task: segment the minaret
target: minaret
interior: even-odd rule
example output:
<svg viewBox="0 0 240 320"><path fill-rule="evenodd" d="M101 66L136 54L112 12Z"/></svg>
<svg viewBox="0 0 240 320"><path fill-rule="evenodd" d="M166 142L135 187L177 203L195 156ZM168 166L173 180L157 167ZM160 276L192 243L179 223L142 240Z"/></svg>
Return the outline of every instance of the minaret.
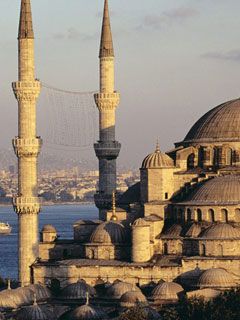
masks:
<svg viewBox="0 0 240 320"><path fill-rule="evenodd" d="M99 141L94 146L96 155L99 160L99 191L95 196L95 203L99 210L100 219L105 220L105 215L107 210L111 209L112 197L112 192L116 190L116 160L119 154L121 146L120 143L115 140L115 112L120 100L120 95L114 90L114 53L108 5L108 0L105 0L102 30L99 59L100 57L100 93L95 94L95 101L99 111Z"/></svg>
<svg viewBox="0 0 240 320"><path fill-rule="evenodd" d="M38 197L37 178L37 158L39 154L42 142L36 133L36 101L40 93L41 85L39 81L35 80L34 53L34 38L30 0L21 0L21 10L19 27L18 42L19 65L18 68L18 81L12 84L13 90L18 103L18 136L13 141L14 150L18 158L18 194L13 201L14 208L18 216L19 236L18 234L19 248L19 281L22 286L28 285L31 281L31 266L35 261L38 256L38 214L40 210L40 202Z"/></svg>

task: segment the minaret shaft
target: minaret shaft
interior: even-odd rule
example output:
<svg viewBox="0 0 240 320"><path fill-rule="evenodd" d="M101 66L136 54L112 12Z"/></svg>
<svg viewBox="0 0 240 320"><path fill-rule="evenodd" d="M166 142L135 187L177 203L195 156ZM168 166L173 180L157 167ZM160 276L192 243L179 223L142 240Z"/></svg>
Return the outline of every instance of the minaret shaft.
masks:
<svg viewBox="0 0 240 320"><path fill-rule="evenodd" d="M21 10L18 41L18 81L12 84L14 93L18 102L18 136L13 141L14 150L18 158L18 194L13 201L14 209L18 215L19 235L19 281L23 287L31 283L31 272L30 267L36 260L38 256L38 214L40 210L40 204L38 196L37 183L37 160L40 150L42 141L36 134L36 101L39 95L41 86L39 81L35 80L34 61L34 45L31 9L30 0L21 0Z"/></svg>
<svg viewBox="0 0 240 320"><path fill-rule="evenodd" d="M105 212L111 208L112 198L112 192L116 190L116 182L117 178L116 171L116 160L119 154L121 146L115 139L115 117L116 109L119 103L120 99L119 93L115 92L114 75L114 54L110 21L108 6L108 0L105 1L100 49L99 59L100 57L100 93L95 94L95 101L99 111L99 141L94 146L96 154L99 160L99 193L95 195L95 202L97 207L99 208L100 218L105 220Z"/></svg>

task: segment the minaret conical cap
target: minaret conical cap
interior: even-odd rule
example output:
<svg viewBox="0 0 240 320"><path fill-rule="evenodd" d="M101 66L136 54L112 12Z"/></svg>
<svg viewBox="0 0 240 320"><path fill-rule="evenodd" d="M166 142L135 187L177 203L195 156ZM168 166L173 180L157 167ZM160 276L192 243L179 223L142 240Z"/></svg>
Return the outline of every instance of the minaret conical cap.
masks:
<svg viewBox="0 0 240 320"><path fill-rule="evenodd" d="M114 50L113 45L111 28L110 21L109 11L108 4L108 0L105 0L104 9L103 21L102 26L102 31L101 40L99 57L113 57L114 55Z"/></svg>
<svg viewBox="0 0 240 320"><path fill-rule="evenodd" d="M21 8L20 17L19 28L18 39L33 39L34 37L33 26L32 21L31 4L30 0L21 0Z"/></svg>

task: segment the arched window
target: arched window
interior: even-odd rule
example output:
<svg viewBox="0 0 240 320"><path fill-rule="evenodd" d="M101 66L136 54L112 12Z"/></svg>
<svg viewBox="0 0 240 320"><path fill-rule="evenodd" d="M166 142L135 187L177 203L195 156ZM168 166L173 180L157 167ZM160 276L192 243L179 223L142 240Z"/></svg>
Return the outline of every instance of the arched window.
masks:
<svg viewBox="0 0 240 320"><path fill-rule="evenodd" d="M197 209L197 218L198 222L202 222L202 213L201 209Z"/></svg>
<svg viewBox="0 0 240 320"><path fill-rule="evenodd" d="M202 256L206 256L206 246L203 244L201 244L200 251L200 255Z"/></svg>
<svg viewBox="0 0 240 320"><path fill-rule="evenodd" d="M178 246L178 254L182 254L183 252L183 247L182 243L179 243Z"/></svg>
<svg viewBox="0 0 240 320"><path fill-rule="evenodd" d="M207 219L211 222L215 222L215 214L213 209L209 209L208 212L208 218L210 219Z"/></svg>
<svg viewBox="0 0 240 320"><path fill-rule="evenodd" d="M235 210L235 220L236 222L240 222L240 209L238 208L236 209Z"/></svg>
<svg viewBox="0 0 240 320"><path fill-rule="evenodd" d="M232 160L232 152L231 148L226 148L226 165L227 165L231 166L233 161Z"/></svg>
<svg viewBox="0 0 240 320"><path fill-rule="evenodd" d="M222 257L223 255L223 247L220 243L217 247L217 255Z"/></svg>
<svg viewBox="0 0 240 320"><path fill-rule="evenodd" d="M183 210L182 209L178 209L177 214L177 222L181 222L183 219Z"/></svg>
<svg viewBox="0 0 240 320"><path fill-rule="evenodd" d="M221 161L221 148L216 148L218 147L214 148L214 166L218 167Z"/></svg>
<svg viewBox="0 0 240 320"><path fill-rule="evenodd" d="M191 209L188 208L187 211L187 221L191 221L192 220L191 213Z"/></svg>
<svg viewBox="0 0 240 320"><path fill-rule="evenodd" d="M195 166L195 154L193 153L189 155L187 159L187 169L193 169Z"/></svg>
<svg viewBox="0 0 240 320"><path fill-rule="evenodd" d="M89 250L88 258L90 259L94 259L94 250L90 249L92 250Z"/></svg>
<svg viewBox="0 0 240 320"><path fill-rule="evenodd" d="M221 220L222 222L226 222L227 224L228 220L228 210L226 209L222 209L221 212Z"/></svg>
<svg viewBox="0 0 240 320"><path fill-rule="evenodd" d="M168 255L168 247L167 243L164 243L163 247L163 251L164 255Z"/></svg>

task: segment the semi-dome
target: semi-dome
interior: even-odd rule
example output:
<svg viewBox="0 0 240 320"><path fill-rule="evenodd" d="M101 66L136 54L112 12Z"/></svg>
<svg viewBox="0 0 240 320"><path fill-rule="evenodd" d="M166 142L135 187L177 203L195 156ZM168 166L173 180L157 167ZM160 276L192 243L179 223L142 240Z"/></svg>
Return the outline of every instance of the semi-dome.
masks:
<svg viewBox="0 0 240 320"><path fill-rule="evenodd" d="M67 316L67 319L72 320L107 320L108 318L107 314L102 310L100 308L96 308L91 306L87 304L84 305L77 308L73 311Z"/></svg>
<svg viewBox="0 0 240 320"><path fill-rule="evenodd" d="M94 288L87 284L84 280L81 280L76 283L71 284L64 288L63 289L61 293L61 298L66 299L85 299L88 293L90 297L94 297L96 294L96 292Z"/></svg>
<svg viewBox="0 0 240 320"><path fill-rule="evenodd" d="M177 238L181 237L182 231L182 226L178 224L175 224L173 225L168 229L162 233L161 237L164 238Z"/></svg>
<svg viewBox="0 0 240 320"><path fill-rule="evenodd" d="M236 99L222 104L216 107L208 112L204 115L195 123L186 136L183 143L188 144L194 143L209 142L209 143L214 142L240 141L240 99Z"/></svg>
<svg viewBox="0 0 240 320"><path fill-rule="evenodd" d="M17 312L16 316L16 320L55 320L56 318L52 311L45 306L40 306L35 303L34 304L34 305L26 307L24 307Z"/></svg>
<svg viewBox="0 0 240 320"><path fill-rule="evenodd" d="M129 308L133 307L139 303L144 304L148 303L146 298L143 294L142 292L138 291L129 291L122 295L120 299L120 306L125 308Z"/></svg>
<svg viewBox="0 0 240 320"><path fill-rule="evenodd" d="M188 237L194 238L198 237L201 232L202 229L201 228L200 224L196 223L193 223L189 228L186 233L185 236Z"/></svg>
<svg viewBox="0 0 240 320"><path fill-rule="evenodd" d="M90 241L91 243L112 244L119 244L126 243L127 241L127 231L125 227L120 223L116 221L109 221L101 224L97 227L91 236Z"/></svg>
<svg viewBox="0 0 240 320"><path fill-rule="evenodd" d="M240 175L226 175L213 178L206 181L197 186L195 190L187 196L185 202L189 204L195 204L204 205L208 204L212 205L229 204L240 204Z"/></svg>
<svg viewBox="0 0 240 320"><path fill-rule="evenodd" d="M119 281L121 282L116 282L114 283L108 288L107 292L107 296L111 299L120 299L124 293L131 291L136 291L141 292L141 291L136 285L125 282Z"/></svg>
<svg viewBox="0 0 240 320"><path fill-rule="evenodd" d="M133 226L134 227L145 227L149 226L149 224L146 220L142 218L138 218L138 219L134 221Z"/></svg>
<svg viewBox="0 0 240 320"><path fill-rule="evenodd" d="M161 283L155 287L152 293L152 298L155 300L178 300L178 295L184 291L184 290L181 285L178 284L173 282L163 282Z"/></svg>
<svg viewBox="0 0 240 320"><path fill-rule="evenodd" d="M236 286L236 282L234 280L233 276L224 269L220 268L213 268L207 270L200 276L199 281L199 285L200 289L203 288L217 288L221 289L234 287Z"/></svg>
<svg viewBox="0 0 240 320"><path fill-rule="evenodd" d="M159 147L157 144L157 147L154 153L149 154L143 161L142 164L142 169L150 169L165 168L174 167L174 161L166 154L161 152Z"/></svg>
<svg viewBox="0 0 240 320"><path fill-rule="evenodd" d="M52 233L56 233L57 232L55 227L53 225L47 224L48 225L44 225L41 231L42 232L44 232L48 233L48 232Z"/></svg>
<svg viewBox="0 0 240 320"><path fill-rule="evenodd" d="M201 234L201 238L210 239L240 239L240 230L227 223L218 223L212 225L204 231L202 235Z"/></svg>

